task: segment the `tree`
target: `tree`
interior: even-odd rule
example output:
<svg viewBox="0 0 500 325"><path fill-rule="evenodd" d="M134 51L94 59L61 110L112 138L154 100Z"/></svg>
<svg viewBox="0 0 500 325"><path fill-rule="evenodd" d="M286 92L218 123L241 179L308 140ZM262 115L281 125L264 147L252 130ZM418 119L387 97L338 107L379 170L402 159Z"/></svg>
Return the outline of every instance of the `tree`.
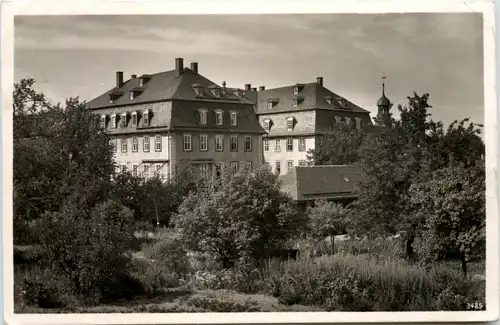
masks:
<svg viewBox="0 0 500 325"><path fill-rule="evenodd" d="M220 261L225 269L233 266L239 261L257 261L261 259L273 249L300 232L301 228L305 223L293 202L286 194L281 191L281 186L277 176L272 173L267 167L261 166L254 171L244 170L234 175L227 174L209 183L195 192L191 192L180 206L179 212L175 217L175 226L180 229L181 239L193 250L210 253Z"/></svg>
<svg viewBox="0 0 500 325"><path fill-rule="evenodd" d="M358 151L361 145L366 132L366 131L354 129L348 125L343 124L319 136L314 149L311 149L308 153L308 162L315 165L341 165L354 163L358 161Z"/></svg>
<svg viewBox="0 0 500 325"><path fill-rule="evenodd" d="M330 236L332 253L334 248L334 236L344 233L346 229L346 209L341 206L334 203L321 200L317 200L314 205L307 208L306 214L309 219L309 224L310 232L315 239L323 239Z"/></svg>
<svg viewBox="0 0 500 325"><path fill-rule="evenodd" d="M463 273L467 275L467 263L483 253L486 223L485 204L485 179L484 166L478 165L466 168L464 163L457 166L447 167L434 172L432 179L424 183L413 185L410 190L411 202L425 221L423 236L425 237L427 259L434 260L443 259L444 255L451 250L456 249L460 254Z"/></svg>

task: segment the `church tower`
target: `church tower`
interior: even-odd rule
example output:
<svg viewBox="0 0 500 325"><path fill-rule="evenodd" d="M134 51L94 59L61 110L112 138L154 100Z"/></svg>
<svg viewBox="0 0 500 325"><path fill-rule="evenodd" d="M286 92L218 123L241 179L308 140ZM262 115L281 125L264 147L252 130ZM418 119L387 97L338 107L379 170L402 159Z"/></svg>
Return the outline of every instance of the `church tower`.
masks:
<svg viewBox="0 0 500 325"><path fill-rule="evenodd" d="M385 96L385 82L386 76L382 76L382 97L377 101L378 111L377 118L382 121L388 121L390 118L390 113L391 103L389 99Z"/></svg>

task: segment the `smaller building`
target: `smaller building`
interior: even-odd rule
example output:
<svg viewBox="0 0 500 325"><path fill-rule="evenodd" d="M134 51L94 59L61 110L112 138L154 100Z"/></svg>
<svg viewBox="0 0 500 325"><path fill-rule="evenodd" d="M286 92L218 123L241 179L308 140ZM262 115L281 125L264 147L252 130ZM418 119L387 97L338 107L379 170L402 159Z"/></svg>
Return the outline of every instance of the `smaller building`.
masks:
<svg viewBox="0 0 500 325"><path fill-rule="evenodd" d="M314 166L296 167L287 174L280 176L282 182L283 190L289 194L292 198L300 203L305 204L315 200L324 200L333 201L344 204L348 204L356 199L355 186L361 181L365 179L361 167L349 165L324 165L322 166Z"/></svg>

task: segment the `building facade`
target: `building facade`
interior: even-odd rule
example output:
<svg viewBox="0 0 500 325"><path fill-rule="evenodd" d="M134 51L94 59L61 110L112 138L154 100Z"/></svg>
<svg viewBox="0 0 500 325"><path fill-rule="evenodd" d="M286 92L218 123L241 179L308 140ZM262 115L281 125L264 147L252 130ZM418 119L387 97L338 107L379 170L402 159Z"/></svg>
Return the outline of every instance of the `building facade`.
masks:
<svg viewBox="0 0 500 325"><path fill-rule="evenodd" d="M245 90L249 99L255 103L255 108L259 122L266 132L263 138L263 150L264 160L271 165L273 171L282 175L291 171L297 166L306 166L309 149L314 149L318 137L341 124L346 123L358 129L372 122L368 111L363 109L344 98L334 93L323 86L323 77L318 77L315 83L298 84L272 89L261 87L257 90L246 85Z"/></svg>
<svg viewBox="0 0 500 325"><path fill-rule="evenodd" d="M192 63L190 68L184 68L182 58L176 58L174 70L148 75L132 75L129 80L123 81L123 72L116 72L116 86L88 103L88 109L101 116L101 126L110 134L115 149L115 160L120 169L130 171L136 175L144 177L159 176L166 179L174 174L177 164L190 163L202 177L210 177L221 173L225 170L235 172L244 166L252 167L263 163L262 136L265 132L256 119L253 102L238 92L234 92L226 88L224 82L221 87L198 73L198 63Z"/></svg>

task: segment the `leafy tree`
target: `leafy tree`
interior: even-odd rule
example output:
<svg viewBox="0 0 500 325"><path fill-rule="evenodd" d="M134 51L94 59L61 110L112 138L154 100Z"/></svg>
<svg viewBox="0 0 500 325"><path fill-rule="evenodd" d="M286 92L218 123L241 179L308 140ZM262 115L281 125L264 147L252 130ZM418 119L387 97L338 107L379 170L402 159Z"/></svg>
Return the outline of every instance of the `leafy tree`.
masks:
<svg viewBox="0 0 500 325"><path fill-rule="evenodd" d="M410 190L411 202L425 221L425 225L423 234L426 245L426 259L433 260L443 259L446 253L454 249L459 251L463 273L467 275L467 263L476 258L483 255L486 222L485 205L485 177L484 166L478 165L467 168L463 164L448 167L435 171L432 179L424 183L413 185Z"/></svg>
<svg viewBox="0 0 500 325"><path fill-rule="evenodd" d="M358 151L361 145L366 132L366 130L358 130L354 129L348 125L343 124L318 137L315 148L310 150L308 153L308 160L310 164L319 165L341 165L354 163L358 161Z"/></svg>
<svg viewBox="0 0 500 325"><path fill-rule="evenodd" d="M309 226L311 235L315 238L319 239L323 239L326 237L330 237L331 241L331 248L333 253L334 236L344 233L346 229L346 220L347 214L345 208L335 203L322 200L317 200L314 205L307 208L306 214L309 219Z"/></svg>
<svg viewBox="0 0 500 325"><path fill-rule="evenodd" d="M53 274L63 279L69 284L71 292L84 303L93 304L115 298L123 298L129 294L125 291L132 288L130 278L127 272L131 258L130 250L133 238L133 224L132 213L126 208L112 201L107 201L96 206L89 211L82 209L75 205L67 205L59 212L47 213L42 222L41 243L44 248L45 254L44 261Z"/></svg>
<svg viewBox="0 0 500 325"><path fill-rule="evenodd" d="M220 261L225 269L233 266L239 261L258 261L270 251L298 233L304 224L304 220L291 199L281 191L278 176L273 174L267 167L261 166L254 171L243 170L234 175L224 175L196 191L191 192L180 206L179 211L175 218L175 226L180 229L181 239L193 250L210 253Z"/></svg>

